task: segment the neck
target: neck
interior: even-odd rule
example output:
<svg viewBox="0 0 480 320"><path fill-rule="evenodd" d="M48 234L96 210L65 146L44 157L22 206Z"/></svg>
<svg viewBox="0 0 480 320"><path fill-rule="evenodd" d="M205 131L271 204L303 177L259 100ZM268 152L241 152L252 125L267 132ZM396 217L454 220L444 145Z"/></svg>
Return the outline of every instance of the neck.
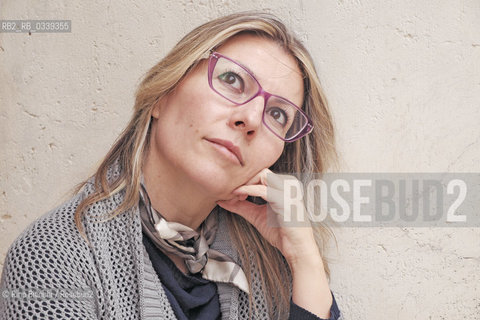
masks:
<svg viewBox="0 0 480 320"><path fill-rule="evenodd" d="M159 159L152 154L148 152L143 167L144 183L152 205L167 221L180 223L193 229L197 230L201 224L207 217L216 205L215 199L210 197L202 190L201 186L196 185L187 178L176 171L175 168L166 168Z"/></svg>

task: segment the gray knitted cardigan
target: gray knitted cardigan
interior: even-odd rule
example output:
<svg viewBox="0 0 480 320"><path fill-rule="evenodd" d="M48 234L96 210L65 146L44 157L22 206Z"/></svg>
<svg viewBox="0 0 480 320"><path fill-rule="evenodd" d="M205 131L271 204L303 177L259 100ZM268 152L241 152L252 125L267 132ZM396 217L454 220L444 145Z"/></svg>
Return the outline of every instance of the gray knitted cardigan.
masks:
<svg viewBox="0 0 480 320"><path fill-rule="evenodd" d="M81 237L74 223L73 216L76 207L84 197L94 191L94 184L90 182L74 197L59 207L49 212L34 222L17 238L8 251L4 265L0 287L2 295L0 303L0 319L175 319L174 313L142 243L142 229L137 206L105 222L98 222L119 206L123 199L123 192L119 193L90 207L83 220L88 238L92 245L90 248ZM248 297L244 292L229 284L217 283L222 315L222 319L249 319L248 306ZM224 216L220 213L218 231L212 247L238 260L237 254L233 248ZM252 292L256 310L252 318L259 319L268 319L266 305L259 285L257 273L252 269L254 277Z"/></svg>

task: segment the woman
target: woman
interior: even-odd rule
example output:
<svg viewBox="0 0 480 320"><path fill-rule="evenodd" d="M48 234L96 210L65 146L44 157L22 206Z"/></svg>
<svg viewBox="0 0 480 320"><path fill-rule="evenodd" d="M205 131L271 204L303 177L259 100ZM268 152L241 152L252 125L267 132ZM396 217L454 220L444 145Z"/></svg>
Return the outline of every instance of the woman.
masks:
<svg viewBox="0 0 480 320"><path fill-rule="evenodd" d="M322 172L335 160L332 121L310 57L305 48L273 16L256 13L240 13L213 20L193 30L178 43L168 55L147 73L137 92L134 114L129 124L107 155L94 176L82 184L73 199L39 219L18 238L8 252L2 276L2 313L11 319L20 317L102 319L135 319L160 318L199 319L338 318L339 312L329 289L327 277L328 269L315 240L322 248L325 231L314 230L311 226L291 227L283 223L282 193L284 176L271 173ZM249 196L268 201L268 205L259 201L251 202ZM273 215L277 227L268 222ZM34 290L30 295L21 294L28 289Z"/></svg>

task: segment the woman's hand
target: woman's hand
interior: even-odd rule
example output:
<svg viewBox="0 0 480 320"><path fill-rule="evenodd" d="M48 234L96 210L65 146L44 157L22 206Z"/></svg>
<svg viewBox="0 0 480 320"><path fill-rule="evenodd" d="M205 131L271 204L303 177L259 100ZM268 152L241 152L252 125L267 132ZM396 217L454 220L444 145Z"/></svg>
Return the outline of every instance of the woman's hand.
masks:
<svg viewBox="0 0 480 320"><path fill-rule="evenodd" d="M301 186L296 177L275 174L268 169L263 169L247 183L232 192L238 197L231 200L216 202L223 208L241 216L251 223L269 243L279 249L289 264L292 274L292 301L298 305L322 318L329 318L332 298L323 264L304 205L302 196L297 196L285 206L285 186L292 185ZM267 201L267 205L258 205L246 200L247 196L253 196L260 197ZM297 209L295 215L291 210L293 206ZM301 192L301 188L297 188L297 192Z"/></svg>
<svg viewBox="0 0 480 320"><path fill-rule="evenodd" d="M284 189L286 184L301 186L296 178L292 176L275 174L268 169L263 169L249 181L244 185L233 191L236 198L226 201L217 201L218 205L225 209L241 216L251 223L269 243L279 249L292 268L298 261L311 260L315 259L321 261L321 257L316 244L311 226L305 208L302 198L297 196L288 202L289 205L285 208L285 196ZM260 197L267 201L267 205L258 205L246 200L247 196L251 196ZM292 207L296 208L296 213L291 211ZM297 192L302 190L297 187Z"/></svg>

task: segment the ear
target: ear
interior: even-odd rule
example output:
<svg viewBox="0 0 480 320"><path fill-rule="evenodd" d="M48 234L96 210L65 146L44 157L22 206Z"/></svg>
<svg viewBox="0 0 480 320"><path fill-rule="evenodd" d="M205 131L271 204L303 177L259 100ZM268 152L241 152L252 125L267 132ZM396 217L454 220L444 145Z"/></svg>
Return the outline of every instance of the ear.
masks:
<svg viewBox="0 0 480 320"><path fill-rule="evenodd" d="M152 110L152 117L156 118L157 120L160 116L162 107L163 107L166 100L167 100L165 96L160 99L158 99L154 106Z"/></svg>

